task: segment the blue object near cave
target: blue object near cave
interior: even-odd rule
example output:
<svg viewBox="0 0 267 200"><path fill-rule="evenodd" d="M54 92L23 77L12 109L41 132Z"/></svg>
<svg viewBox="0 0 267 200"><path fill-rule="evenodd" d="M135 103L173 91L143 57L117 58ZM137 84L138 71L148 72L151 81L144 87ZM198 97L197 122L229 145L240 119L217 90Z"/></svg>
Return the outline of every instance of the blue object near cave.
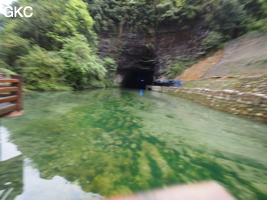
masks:
<svg viewBox="0 0 267 200"><path fill-rule="evenodd" d="M181 87L183 83L182 80L178 79L171 79L173 80L159 81L155 81L154 80L153 85L157 86L161 86L174 87Z"/></svg>

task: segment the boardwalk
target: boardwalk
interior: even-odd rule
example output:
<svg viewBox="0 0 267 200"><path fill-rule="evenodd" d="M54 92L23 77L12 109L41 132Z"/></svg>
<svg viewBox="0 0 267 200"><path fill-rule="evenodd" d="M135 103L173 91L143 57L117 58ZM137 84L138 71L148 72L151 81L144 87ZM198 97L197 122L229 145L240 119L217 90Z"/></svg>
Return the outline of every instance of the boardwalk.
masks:
<svg viewBox="0 0 267 200"><path fill-rule="evenodd" d="M0 73L0 117L4 117L21 115L23 114L22 97L22 91L23 79L21 75L11 75L11 77L10 78L6 77L5 73Z"/></svg>

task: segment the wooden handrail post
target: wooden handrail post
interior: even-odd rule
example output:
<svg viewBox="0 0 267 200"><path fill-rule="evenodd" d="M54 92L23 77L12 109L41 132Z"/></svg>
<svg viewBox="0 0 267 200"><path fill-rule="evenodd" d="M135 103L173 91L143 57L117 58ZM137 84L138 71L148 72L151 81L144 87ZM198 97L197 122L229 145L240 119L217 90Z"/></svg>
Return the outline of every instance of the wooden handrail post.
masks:
<svg viewBox="0 0 267 200"><path fill-rule="evenodd" d="M15 86L18 87L18 91L11 93L18 96L18 100L14 103L16 103L16 108L17 110L21 110L23 109L22 98L23 93L22 95L23 80L23 76L19 75L16 75L12 74L11 77L12 79L16 79L20 81L16 83L12 83L11 86Z"/></svg>

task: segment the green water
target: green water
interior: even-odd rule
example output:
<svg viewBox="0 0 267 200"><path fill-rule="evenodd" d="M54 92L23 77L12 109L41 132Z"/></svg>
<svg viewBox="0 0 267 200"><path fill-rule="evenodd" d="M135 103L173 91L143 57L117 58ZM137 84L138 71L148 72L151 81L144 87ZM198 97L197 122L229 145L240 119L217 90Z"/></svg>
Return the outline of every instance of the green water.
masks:
<svg viewBox="0 0 267 200"><path fill-rule="evenodd" d="M187 100L151 91L145 91L141 97L138 90L104 89L91 91L31 93L25 97L25 116L2 119L2 124L10 133L10 139L18 148L34 169L40 172L40 179L53 180L53 177L63 177L68 183L79 186L83 192L90 192L106 196L118 194L128 194L153 188L157 188L175 184L191 183L209 180L215 180L225 187L230 193L240 200L267 199L267 125L251 121L204 107ZM31 178L25 184L30 184ZM34 194L36 200L39 194Z"/></svg>

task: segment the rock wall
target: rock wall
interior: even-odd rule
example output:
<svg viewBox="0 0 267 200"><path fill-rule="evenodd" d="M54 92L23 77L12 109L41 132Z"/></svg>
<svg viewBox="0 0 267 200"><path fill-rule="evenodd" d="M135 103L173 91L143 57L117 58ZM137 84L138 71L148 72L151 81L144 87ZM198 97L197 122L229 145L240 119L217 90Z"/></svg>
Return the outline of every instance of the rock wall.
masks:
<svg viewBox="0 0 267 200"><path fill-rule="evenodd" d="M201 21L192 25L186 30L182 30L174 24L173 29L151 30L145 33L131 32L126 31L119 35L100 35L98 49L101 58L108 56L113 57L118 63L118 73L121 74L120 71L132 69L136 69L153 70L156 78L157 77L161 76L162 71L166 69L168 64L172 61L181 58L185 58L189 60L194 60L200 56L200 54L203 50L203 41L209 32L206 26Z"/></svg>
<svg viewBox="0 0 267 200"><path fill-rule="evenodd" d="M259 121L267 123L267 95L263 94L254 93L242 92L231 90L213 90L198 88L168 87L156 86L152 86L152 90L161 92L192 100L192 101L197 102L208 107L238 115L242 116Z"/></svg>

